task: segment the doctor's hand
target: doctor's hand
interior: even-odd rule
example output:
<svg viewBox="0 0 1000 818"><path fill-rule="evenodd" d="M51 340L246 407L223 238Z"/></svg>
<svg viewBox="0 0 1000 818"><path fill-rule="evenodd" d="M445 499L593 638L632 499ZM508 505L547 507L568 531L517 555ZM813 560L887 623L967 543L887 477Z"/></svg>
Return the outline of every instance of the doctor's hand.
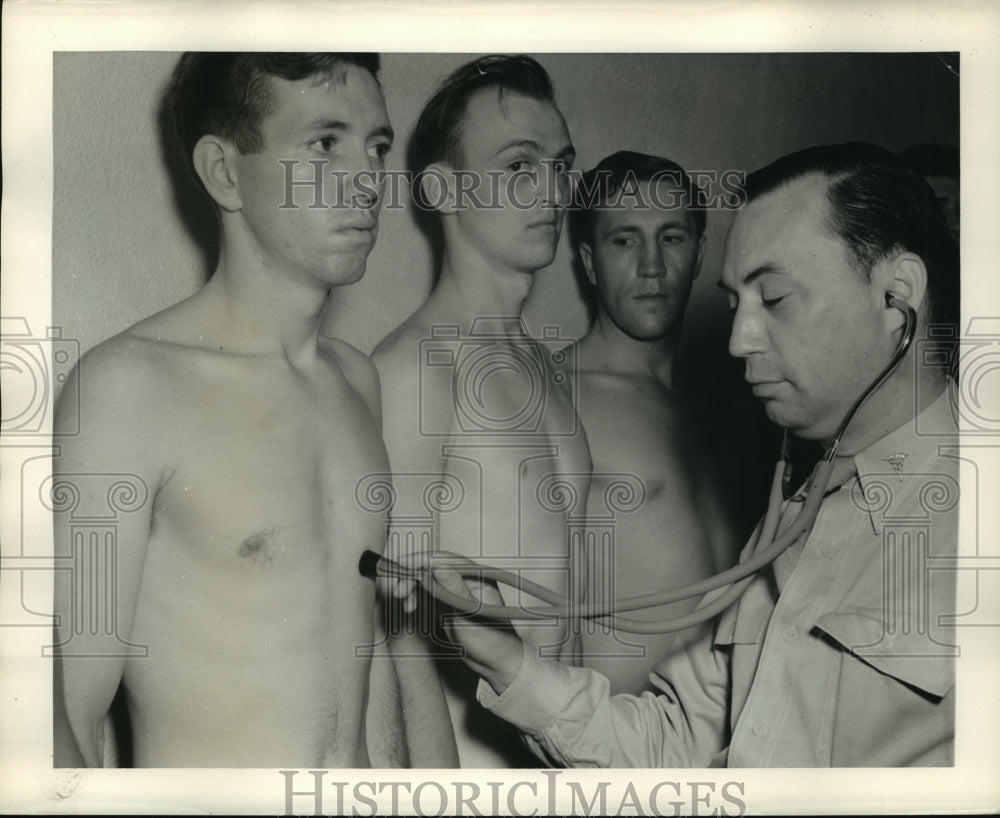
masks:
<svg viewBox="0 0 1000 818"><path fill-rule="evenodd" d="M429 603L436 616L443 616L443 626L450 640L464 649L464 662L489 684L498 695L503 693L516 676L522 662L524 646L522 641L510 624L474 615L458 615L451 607L435 599ZM454 568L439 566L434 568L434 563L446 562L452 565L460 563L476 566L475 562L454 554L438 552L433 555L423 552L396 553L390 556L410 568L422 567L432 574L435 582L454 595L488 604L504 604L499 592L491 582L463 578ZM405 610L412 612L419 602L419 585L413 580L391 578L385 579L387 592L401 600Z"/></svg>

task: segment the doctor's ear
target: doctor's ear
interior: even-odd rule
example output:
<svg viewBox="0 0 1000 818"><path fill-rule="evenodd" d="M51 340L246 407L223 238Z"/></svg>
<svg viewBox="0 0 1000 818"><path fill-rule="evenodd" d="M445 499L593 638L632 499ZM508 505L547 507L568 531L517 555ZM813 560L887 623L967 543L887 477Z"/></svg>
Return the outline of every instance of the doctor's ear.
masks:
<svg viewBox="0 0 1000 818"><path fill-rule="evenodd" d="M227 140L211 135L205 135L200 138L194 148L192 158L195 171L212 199L225 211L234 212L240 210L242 205L236 178L234 163L238 150Z"/></svg>
<svg viewBox="0 0 1000 818"><path fill-rule="evenodd" d="M878 275L878 285L887 293L891 293L902 300L919 313L927 300L927 270L921 258L913 252L903 251L879 263L876 270L871 271L873 275Z"/></svg>

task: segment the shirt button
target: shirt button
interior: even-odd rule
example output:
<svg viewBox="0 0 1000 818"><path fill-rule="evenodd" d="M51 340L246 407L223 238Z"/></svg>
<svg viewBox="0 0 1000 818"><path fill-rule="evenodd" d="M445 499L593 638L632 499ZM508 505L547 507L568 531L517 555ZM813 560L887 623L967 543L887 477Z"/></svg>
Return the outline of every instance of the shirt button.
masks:
<svg viewBox="0 0 1000 818"><path fill-rule="evenodd" d="M833 543L826 543L821 546L820 552L822 557L827 558L831 558L835 555L836 551L836 545Z"/></svg>
<svg viewBox="0 0 1000 818"><path fill-rule="evenodd" d="M797 630L794 626L790 626L784 631L782 635L782 639L786 642L790 642L794 641L797 637Z"/></svg>
<svg viewBox="0 0 1000 818"><path fill-rule="evenodd" d="M752 731L755 736L761 737L765 736L768 732L768 728L766 724L762 722L758 722L753 725Z"/></svg>

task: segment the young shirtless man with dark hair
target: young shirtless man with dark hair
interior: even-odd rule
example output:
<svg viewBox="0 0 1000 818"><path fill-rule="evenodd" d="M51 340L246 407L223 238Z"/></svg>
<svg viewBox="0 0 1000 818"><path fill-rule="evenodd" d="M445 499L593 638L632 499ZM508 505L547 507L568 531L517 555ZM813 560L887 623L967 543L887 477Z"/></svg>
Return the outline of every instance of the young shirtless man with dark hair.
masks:
<svg viewBox="0 0 1000 818"><path fill-rule="evenodd" d="M179 61L169 93L172 113L191 169L217 209L220 231L219 263L207 284L193 296L139 323L87 353L74 374L83 405L79 436L64 438L55 465L55 497L77 490L79 507L100 499L88 478L122 476L134 489L135 507L120 515L112 549L78 538L67 512L56 511L57 551L76 558L76 570L57 573L56 766L98 766L105 762L104 720L120 687L125 694L135 766L238 767L355 767L404 763L391 661L367 658L357 647L376 644L373 587L357 578L358 556L366 548L383 548L385 515L359 506L354 493L362 476L388 469L380 432L379 379L370 361L350 345L319 333L330 291L361 278L378 231L379 188L353 184L353 174L380 171L394 138L377 77L380 59L374 54L204 54L187 54ZM310 208L313 192L294 188L300 206L285 207L288 160L296 180L313 179L317 160L325 172L345 171L342 207Z"/></svg>
<svg viewBox="0 0 1000 818"><path fill-rule="evenodd" d="M459 67L423 107L408 154L417 205L436 218L443 240L440 274L427 302L377 346L373 356L381 377L386 439L396 494L392 522L399 542L432 547L418 521L434 516L435 546L521 572L524 577L566 592L570 586L569 515L583 513L590 468L589 452L563 375L565 341L552 332L540 342L529 337L519 315L538 271L552 263L570 196L569 170L575 154L563 116L555 105L551 80L537 61L525 56L485 56ZM475 679L456 658L440 662L462 767L533 766L513 729L474 706ZM574 648L564 623L518 622L518 630L534 650L546 655L566 654ZM533 599L504 591L508 604L532 604ZM403 691L414 681L407 673Z"/></svg>

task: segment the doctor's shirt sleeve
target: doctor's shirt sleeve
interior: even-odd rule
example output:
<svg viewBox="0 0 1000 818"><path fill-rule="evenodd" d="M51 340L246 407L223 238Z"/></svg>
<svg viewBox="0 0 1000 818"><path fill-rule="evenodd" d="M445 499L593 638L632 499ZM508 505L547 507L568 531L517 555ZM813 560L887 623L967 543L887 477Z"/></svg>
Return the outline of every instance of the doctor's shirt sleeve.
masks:
<svg viewBox="0 0 1000 818"><path fill-rule="evenodd" d="M486 682L480 681L478 699L487 709L518 727L532 751L548 764L559 767L708 767L728 745L729 654L713 648L711 637L705 633L656 667L651 676L651 689L639 695L610 695L609 681L597 672L538 657L534 651L526 651L521 667L512 684L499 697Z"/></svg>

